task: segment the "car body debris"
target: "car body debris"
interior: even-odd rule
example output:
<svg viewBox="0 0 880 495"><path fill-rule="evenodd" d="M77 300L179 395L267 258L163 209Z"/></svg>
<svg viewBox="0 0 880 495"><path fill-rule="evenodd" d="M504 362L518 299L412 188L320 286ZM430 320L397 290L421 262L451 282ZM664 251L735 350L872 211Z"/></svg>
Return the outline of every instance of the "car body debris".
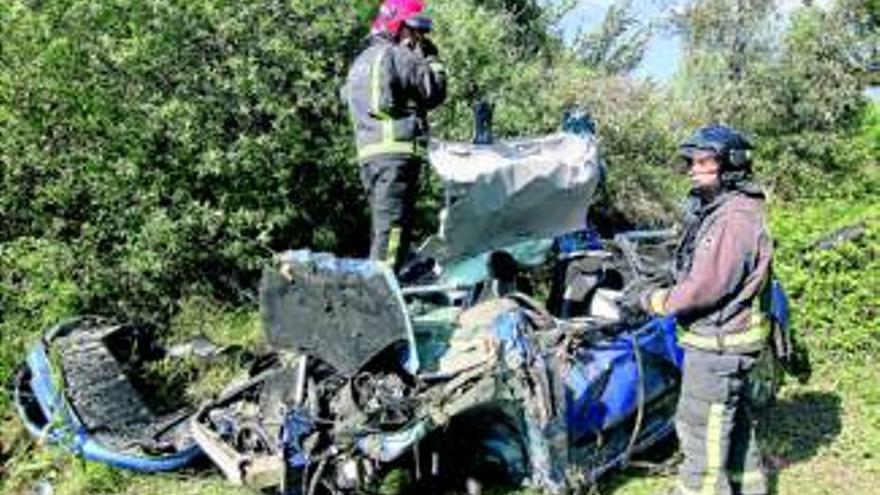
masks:
<svg viewBox="0 0 880 495"><path fill-rule="evenodd" d="M650 318L628 302L639 287L668 278L673 234L668 231L624 233L613 239L579 244L570 236L563 250L555 238L581 229L604 172L591 133L562 134L486 145L434 143L430 162L448 187L440 234L423 244L416 276L397 278L384 263L301 250L283 252L263 274L259 300L266 340L272 352L215 398L195 408L155 412L136 388L138 363L163 353L131 327L87 317L58 325L34 346L18 377L16 403L29 431L92 459L140 471L172 470L183 466L204 453L233 484L302 495L371 492L395 472L405 471L412 483L456 489L498 482L555 493L592 484L606 471L626 465L635 455L671 434L682 360L674 318ZM551 280L533 280L532 287L549 283L555 298L574 297L576 304L537 300L522 281L542 273L557 273ZM211 355L218 352L209 342L171 348L180 355ZM101 364L89 368L82 356Z"/></svg>

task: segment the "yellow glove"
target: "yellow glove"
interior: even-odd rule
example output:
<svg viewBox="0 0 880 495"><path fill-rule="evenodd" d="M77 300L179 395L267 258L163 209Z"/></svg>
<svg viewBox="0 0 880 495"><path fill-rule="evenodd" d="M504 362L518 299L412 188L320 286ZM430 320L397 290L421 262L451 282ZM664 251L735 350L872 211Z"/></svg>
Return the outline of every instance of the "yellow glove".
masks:
<svg viewBox="0 0 880 495"><path fill-rule="evenodd" d="M653 289L645 292L640 299L641 303L642 309L651 314L663 316L666 315L665 304L668 294L668 289Z"/></svg>

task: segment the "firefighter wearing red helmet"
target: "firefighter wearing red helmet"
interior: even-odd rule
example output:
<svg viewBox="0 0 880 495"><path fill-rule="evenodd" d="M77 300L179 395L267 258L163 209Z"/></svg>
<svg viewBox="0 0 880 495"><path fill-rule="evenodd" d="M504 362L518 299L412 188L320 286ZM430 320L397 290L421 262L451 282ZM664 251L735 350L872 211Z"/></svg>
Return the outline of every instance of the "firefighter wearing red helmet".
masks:
<svg viewBox="0 0 880 495"><path fill-rule="evenodd" d="M438 59L437 50L429 38L433 20L425 14L425 2L418 0L386 0L373 23L367 46L358 56L350 69L344 92L354 124L358 158L361 168L361 181L367 193L372 215L372 234L370 257L386 262L398 270L409 252L419 175L427 154L428 132L427 112L442 104L446 96L446 83L444 70Z"/></svg>

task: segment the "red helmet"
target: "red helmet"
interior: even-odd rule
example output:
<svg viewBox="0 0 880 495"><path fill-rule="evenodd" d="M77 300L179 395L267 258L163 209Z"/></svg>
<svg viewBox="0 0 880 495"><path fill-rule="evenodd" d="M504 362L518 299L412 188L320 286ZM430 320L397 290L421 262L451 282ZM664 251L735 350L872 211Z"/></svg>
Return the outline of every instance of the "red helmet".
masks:
<svg viewBox="0 0 880 495"><path fill-rule="evenodd" d="M422 0L385 0L381 6L378 14L372 25L372 32L375 34L386 32L396 36L399 32L401 25L405 24L411 28L426 31L431 31L432 23L431 18L423 14L426 6L426 2Z"/></svg>

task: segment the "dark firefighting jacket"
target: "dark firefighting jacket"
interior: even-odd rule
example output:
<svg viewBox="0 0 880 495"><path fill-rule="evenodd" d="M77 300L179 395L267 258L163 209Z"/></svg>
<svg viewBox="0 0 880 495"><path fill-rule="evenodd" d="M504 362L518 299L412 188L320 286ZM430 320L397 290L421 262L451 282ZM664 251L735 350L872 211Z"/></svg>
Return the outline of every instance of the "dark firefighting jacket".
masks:
<svg viewBox="0 0 880 495"><path fill-rule="evenodd" d="M720 351L749 352L761 349L766 343L770 329L765 316L771 275L772 243L765 221L763 192L753 186L721 193L713 202L697 209L685 229L684 236L676 254L676 284L669 290L663 305L666 313L674 314L686 330L681 339L682 345Z"/></svg>
<svg viewBox="0 0 880 495"><path fill-rule="evenodd" d="M395 43L382 35L371 37L368 47L357 58L350 69L343 93L348 103L355 129L358 160L363 163L379 156L413 156L424 155L427 149L428 133L427 112L441 104L446 98L446 83L444 70L436 56L424 56L419 52Z"/></svg>

